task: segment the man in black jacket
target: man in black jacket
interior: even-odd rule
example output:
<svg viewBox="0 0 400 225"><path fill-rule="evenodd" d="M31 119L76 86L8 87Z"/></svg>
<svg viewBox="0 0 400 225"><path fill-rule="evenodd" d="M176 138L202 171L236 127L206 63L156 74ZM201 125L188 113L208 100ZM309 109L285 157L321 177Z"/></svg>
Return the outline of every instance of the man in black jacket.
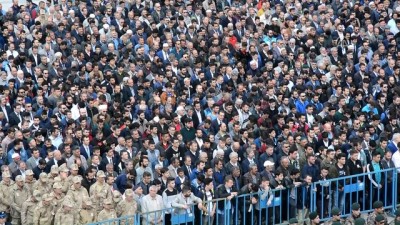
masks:
<svg viewBox="0 0 400 225"><path fill-rule="evenodd" d="M232 176L226 176L225 179L225 184L218 187L217 190L217 198L226 198L226 203L225 205L225 201L219 201L218 204L217 212L218 216L217 221L218 225L220 225L229 224L231 219L232 219L232 209L234 209L233 204L234 206L232 199L238 195L237 189L233 186L234 182Z"/></svg>

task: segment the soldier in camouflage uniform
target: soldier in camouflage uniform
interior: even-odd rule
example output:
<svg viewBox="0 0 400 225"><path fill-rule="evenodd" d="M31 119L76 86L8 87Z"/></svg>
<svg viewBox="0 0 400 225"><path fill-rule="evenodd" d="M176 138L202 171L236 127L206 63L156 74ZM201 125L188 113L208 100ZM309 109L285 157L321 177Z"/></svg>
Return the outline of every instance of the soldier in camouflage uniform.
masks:
<svg viewBox="0 0 400 225"><path fill-rule="evenodd" d="M33 225L33 218L34 212L37 206L41 200L41 195L40 191L36 190L34 192L33 190L33 195L26 201L23 203L21 211L21 223L24 225Z"/></svg>
<svg viewBox="0 0 400 225"><path fill-rule="evenodd" d="M34 174L32 170L26 170L25 175L25 186L29 191L32 196L33 193L33 189L34 191L33 187L36 181L34 178Z"/></svg>
<svg viewBox="0 0 400 225"><path fill-rule="evenodd" d="M120 201L122 200L122 196L120 192L118 190L114 190L113 192L112 190L112 196L113 206L114 206L113 208L115 209Z"/></svg>
<svg viewBox="0 0 400 225"><path fill-rule="evenodd" d="M373 205L374 211L369 214L367 220L367 225L374 225L375 223L375 219L378 215L382 215L384 217L385 223L386 225L388 221L387 218L388 217L387 215L384 211L383 204L383 202L379 201L377 201L373 203Z"/></svg>
<svg viewBox="0 0 400 225"><path fill-rule="evenodd" d="M53 199L52 203L55 210L55 212L62 207L62 203L64 200L65 195L62 191L62 188L61 184L57 182L53 184L53 190L50 194L50 198L51 196Z"/></svg>
<svg viewBox="0 0 400 225"><path fill-rule="evenodd" d="M340 216L341 216L340 213L340 209L336 207L333 207L331 211L332 215L331 221L330 219L327 223L326 221L326 225L336 225L333 223L340 223L342 222Z"/></svg>
<svg viewBox="0 0 400 225"><path fill-rule="evenodd" d="M82 207L80 211L79 212L78 224L83 225L90 223L95 222L97 217L97 213L95 209L94 210L92 202L89 197L82 200Z"/></svg>
<svg viewBox="0 0 400 225"><path fill-rule="evenodd" d="M15 179L16 183L14 185L11 190L11 196L10 200L11 212L12 221L11 222L12 225L21 225L21 212L22 204L27 200L30 195L29 191L24 185L24 180L22 176L18 175Z"/></svg>
<svg viewBox="0 0 400 225"><path fill-rule="evenodd" d="M69 170L66 165L67 164L64 164L59 167L59 176L53 179L55 180L55 181L60 183L61 184L63 193L66 194L71 186L69 182L68 177Z"/></svg>
<svg viewBox="0 0 400 225"><path fill-rule="evenodd" d="M69 183L69 186L72 186L73 184L73 178L77 176L80 177L82 177L79 174L79 168L77 164L72 164L70 168L70 174L67 179Z"/></svg>
<svg viewBox="0 0 400 225"><path fill-rule="evenodd" d="M39 175L39 179L33 186L33 190L38 190L42 193L50 193L52 189L51 188L48 183L48 177L46 173L42 173Z"/></svg>
<svg viewBox="0 0 400 225"><path fill-rule="evenodd" d="M82 180L80 176L76 176L72 178L72 180L73 184L67 194L67 195L75 204L75 210L80 210L82 203L82 199L86 197L88 198L89 196L87 191L85 187L84 189L81 184L81 180Z"/></svg>
<svg viewBox="0 0 400 225"><path fill-rule="evenodd" d="M118 203L116 210L118 218L119 217L128 216L132 216L136 214L137 210L137 204L135 200L134 202L134 193L132 189L127 189L124 194L125 195L125 199L124 199ZM122 222L121 220L121 224L125 224L125 223L129 224L133 224L134 222L134 220L133 219L129 219L128 221L123 220Z"/></svg>
<svg viewBox="0 0 400 225"><path fill-rule="evenodd" d="M106 177L104 172L100 170L100 171L97 172L97 180L90 188L90 195L93 201L96 210L98 214L103 208L102 205L103 201L107 198L111 198L112 196L111 189L109 185L105 182L105 177Z"/></svg>
<svg viewBox="0 0 400 225"><path fill-rule="evenodd" d="M14 185L14 181L11 180L11 175L9 171L4 171L2 174L2 180L0 183L0 211L2 212L6 212L8 215L10 212L10 190L13 185Z"/></svg>
<svg viewBox="0 0 400 225"><path fill-rule="evenodd" d="M356 219L361 217L360 208L360 204L358 203L353 203L352 206L352 214L347 217L345 221L345 225L354 225Z"/></svg>
<svg viewBox="0 0 400 225"><path fill-rule="evenodd" d="M400 223L400 209L396 210L395 215L395 219L389 224L396 225L396 223Z"/></svg>
<svg viewBox="0 0 400 225"><path fill-rule="evenodd" d="M73 206L74 208L74 204L68 200L65 200L62 205L62 208L59 209L55 215L54 225L74 225L78 223L78 218L76 213L74 213Z"/></svg>
<svg viewBox="0 0 400 225"><path fill-rule="evenodd" d="M116 213L113 206L114 205L112 200L110 199L105 199L103 203L103 210L98 214L97 221L102 221L112 219L116 219L117 217ZM114 223L109 223L115 225L116 225L115 221Z"/></svg>
<svg viewBox="0 0 400 225"><path fill-rule="evenodd" d="M51 168L51 170L49 174L48 175L48 181L51 186L56 182L55 179L59 174L59 169L57 165L53 165Z"/></svg>
<svg viewBox="0 0 400 225"><path fill-rule="evenodd" d="M53 221L54 217L54 209L52 204L51 203L52 199L53 200L49 195L50 194L44 194L42 197L42 201L38 204L34 212L33 221L33 225L51 225Z"/></svg>

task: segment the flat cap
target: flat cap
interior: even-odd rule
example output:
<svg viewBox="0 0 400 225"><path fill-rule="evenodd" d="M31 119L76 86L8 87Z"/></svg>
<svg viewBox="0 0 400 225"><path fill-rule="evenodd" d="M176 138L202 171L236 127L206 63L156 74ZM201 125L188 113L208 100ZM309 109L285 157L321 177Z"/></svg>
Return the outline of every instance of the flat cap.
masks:
<svg viewBox="0 0 400 225"><path fill-rule="evenodd" d="M352 206L352 210L359 210L360 208L360 204L358 203L353 203Z"/></svg>
<svg viewBox="0 0 400 225"><path fill-rule="evenodd" d="M376 208L374 209L379 208L383 207L383 202L381 201L375 201L373 204L373 208Z"/></svg>
<svg viewBox="0 0 400 225"><path fill-rule="evenodd" d="M340 215L340 209L337 207L333 207L332 210L332 215Z"/></svg>
<svg viewBox="0 0 400 225"><path fill-rule="evenodd" d="M385 219L386 218L382 215L380 214L376 216L375 219L376 222L383 222Z"/></svg>
<svg viewBox="0 0 400 225"><path fill-rule="evenodd" d="M354 222L355 225L365 225L366 222L364 218L357 218Z"/></svg>

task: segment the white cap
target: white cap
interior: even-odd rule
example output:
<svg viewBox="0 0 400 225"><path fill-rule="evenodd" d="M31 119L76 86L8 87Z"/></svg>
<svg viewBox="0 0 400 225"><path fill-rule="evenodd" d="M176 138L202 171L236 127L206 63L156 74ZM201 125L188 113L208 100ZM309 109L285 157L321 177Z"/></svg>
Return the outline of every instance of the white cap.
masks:
<svg viewBox="0 0 400 225"><path fill-rule="evenodd" d="M107 110L107 105L99 105L98 109L99 107L99 110Z"/></svg>
<svg viewBox="0 0 400 225"><path fill-rule="evenodd" d="M159 117L157 116L156 115L153 119L154 122L157 123L160 121Z"/></svg>
<svg viewBox="0 0 400 225"><path fill-rule="evenodd" d="M56 52L55 55L55 57L62 57L62 53L60 52Z"/></svg>
<svg viewBox="0 0 400 225"><path fill-rule="evenodd" d="M93 19L94 17L95 19L95 15L94 14L90 14L89 17Z"/></svg>
<svg viewBox="0 0 400 225"><path fill-rule="evenodd" d="M13 153L12 156L13 159L21 156L17 153Z"/></svg>
<svg viewBox="0 0 400 225"><path fill-rule="evenodd" d="M163 47L169 47L168 43L165 43L164 42Z"/></svg>
<svg viewBox="0 0 400 225"><path fill-rule="evenodd" d="M274 162L272 162L268 160L264 162L264 167L270 166L274 166Z"/></svg>
<svg viewBox="0 0 400 225"><path fill-rule="evenodd" d="M105 29L109 29L109 25L107 24L103 24L103 28Z"/></svg>
<svg viewBox="0 0 400 225"><path fill-rule="evenodd" d="M176 112L183 110L184 110L183 106L178 106L176 110Z"/></svg>
<svg viewBox="0 0 400 225"><path fill-rule="evenodd" d="M132 29L131 31L130 29L125 32L128 34L133 34Z"/></svg>

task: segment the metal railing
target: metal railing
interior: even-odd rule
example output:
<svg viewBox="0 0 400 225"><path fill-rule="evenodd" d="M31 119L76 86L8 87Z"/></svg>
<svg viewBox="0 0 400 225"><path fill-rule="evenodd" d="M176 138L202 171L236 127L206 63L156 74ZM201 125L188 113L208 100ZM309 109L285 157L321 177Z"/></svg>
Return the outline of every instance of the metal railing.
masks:
<svg viewBox="0 0 400 225"><path fill-rule="evenodd" d="M335 179L321 180L308 185L304 184L298 186L292 185L280 190L272 190L267 193L262 191L258 192L242 194L230 200L223 198L218 198L214 199L210 202L203 203L203 205L216 204L216 209L215 214L208 212L201 211L196 205L192 205L186 210L171 208L128 216L95 223L92 225L109 225L113 224L120 225L130 224L141 225L169 225L182 224L205 225L243 225L278 224L285 223L291 218L296 218L300 221L308 220L308 212L317 211L322 221L328 220L331 216L332 207L338 207L341 211L341 215L344 216L351 214L351 205L357 201L361 207L361 212L369 212L373 210L373 202L378 199L384 203L384 208L393 212L396 210L397 197L397 179L398 174L396 169L387 169L376 172L365 173L356 175L341 177ZM162 218L158 223L148 222L150 217ZM182 212L178 215L176 212Z"/></svg>

